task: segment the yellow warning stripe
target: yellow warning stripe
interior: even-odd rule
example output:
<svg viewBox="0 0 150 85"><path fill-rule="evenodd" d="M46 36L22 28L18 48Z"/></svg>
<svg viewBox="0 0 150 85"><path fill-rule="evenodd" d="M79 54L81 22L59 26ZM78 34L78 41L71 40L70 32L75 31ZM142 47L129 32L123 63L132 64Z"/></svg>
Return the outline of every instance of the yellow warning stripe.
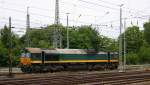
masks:
<svg viewBox="0 0 150 85"><path fill-rule="evenodd" d="M42 63L42 61L31 61L31 63Z"/></svg>
<svg viewBox="0 0 150 85"><path fill-rule="evenodd" d="M60 61L44 61L44 63L79 63L92 62L118 62L118 60L62 60ZM31 61L31 63L42 63L42 61Z"/></svg>
<svg viewBox="0 0 150 85"><path fill-rule="evenodd" d="M60 61L44 61L44 63L78 63L91 62L118 62L118 60L62 60Z"/></svg>

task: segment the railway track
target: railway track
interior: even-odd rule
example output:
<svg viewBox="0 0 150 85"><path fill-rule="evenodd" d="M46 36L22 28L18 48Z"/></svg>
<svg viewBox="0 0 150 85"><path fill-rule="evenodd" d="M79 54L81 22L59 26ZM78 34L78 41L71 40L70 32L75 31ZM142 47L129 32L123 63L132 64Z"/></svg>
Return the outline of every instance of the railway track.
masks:
<svg viewBox="0 0 150 85"><path fill-rule="evenodd" d="M100 82L88 83L82 84L78 84L81 85L122 85L135 84L135 83L138 84L136 83L146 82L150 81L150 79L140 78L135 78L131 79L125 79L112 81L109 81L105 82L107 81L102 82L104 81Z"/></svg>
<svg viewBox="0 0 150 85"><path fill-rule="evenodd" d="M84 73L66 74L56 75L58 74L52 75L44 74L33 76L32 75L27 77L17 78L10 78L0 79L0 85L19 85L24 84L29 85L33 84L35 85L39 84L46 85L78 85L76 84L85 85L102 85L100 84L104 85L113 84L117 85L128 84L133 83L146 81L150 81L150 71L138 71L134 72L123 72L119 73L115 72L109 73Z"/></svg>

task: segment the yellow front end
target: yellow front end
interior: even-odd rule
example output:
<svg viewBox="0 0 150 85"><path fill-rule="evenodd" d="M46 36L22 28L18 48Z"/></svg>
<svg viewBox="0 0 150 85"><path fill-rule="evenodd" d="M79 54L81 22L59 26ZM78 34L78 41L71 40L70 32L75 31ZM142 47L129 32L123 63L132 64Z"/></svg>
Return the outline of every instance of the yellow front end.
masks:
<svg viewBox="0 0 150 85"><path fill-rule="evenodd" d="M31 59L28 57L21 57L20 60L20 64L22 65L26 65L24 66L28 65L31 65Z"/></svg>

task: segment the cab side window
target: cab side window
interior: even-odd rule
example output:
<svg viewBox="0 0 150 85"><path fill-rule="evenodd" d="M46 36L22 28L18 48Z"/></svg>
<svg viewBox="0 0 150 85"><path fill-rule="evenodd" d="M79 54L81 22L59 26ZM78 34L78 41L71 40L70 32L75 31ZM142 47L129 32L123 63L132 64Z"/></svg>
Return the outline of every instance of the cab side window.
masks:
<svg viewBox="0 0 150 85"><path fill-rule="evenodd" d="M41 54L39 53L32 53L31 55L31 59L34 60L41 60Z"/></svg>

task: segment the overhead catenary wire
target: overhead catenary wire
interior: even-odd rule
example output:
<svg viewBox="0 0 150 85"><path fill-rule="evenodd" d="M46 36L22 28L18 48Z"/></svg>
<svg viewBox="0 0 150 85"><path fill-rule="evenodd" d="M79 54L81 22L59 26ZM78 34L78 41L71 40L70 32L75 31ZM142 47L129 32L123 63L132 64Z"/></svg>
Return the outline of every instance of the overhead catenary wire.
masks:
<svg viewBox="0 0 150 85"><path fill-rule="evenodd" d="M106 8L117 11L120 9L118 9L119 5L116 5L117 8L111 7L112 6L103 5L96 3L83 0L78 0L85 3L90 4L97 6L104 7L102 8ZM126 7L122 7L127 10L122 10L129 13L133 13L136 14L136 12L131 12L134 11L136 10L134 9L128 8ZM115 5L115 4L114 3L114 5ZM131 10L132 10L133 11L131 11ZM138 9L138 11L139 11L139 10Z"/></svg>
<svg viewBox="0 0 150 85"><path fill-rule="evenodd" d="M34 6L30 6L30 9L37 9L41 11L47 11L45 12L55 11L55 9L50 9L42 8ZM12 3L8 2L6 3L10 5L14 5L17 6L15 5L23 7L22 6L23 4L20 5L20 4L13 3L11 2ZM63 14L67 12L63 11L59 12L62 13L63 13ZM19 11L18 9L17 11ZM24 10L23 12L25 12Z"/></svg>
<svg viewBox="0 0 150 85"><path fill-rule="evenodd" d="M77 4L77 5L74 3L69 3L68 2L64 1L63 2L61 1L60 5L62 3L66 4L67 3L68 3L69 4L68 5L72 4L73 5L80 6L80 7L88 9L95 10L95 8L85 6ZM34 6L30 6L30 9L37 9L41 11L45 11L49 12L50 11L54 11L54 9L47 9ZM4 2L10 5L14 5L17 6L15 5L19 6L23 6L25 4L20 4L9 2ZM61 10L60 13L61 13L65 14L66 12Z"/></svg>
<svg viewBox="0 0 150 85"><path fill-rule="evenodd" d="M113 20L111 21L105 22L97 24L92 24L95 25L99 26L106 25L107 25L111 23L118 22L120 20ZM16 23L16 21L21 22L19 21L24 22L26 21L24 20L14 19L12 20L15 20ZM80 21L78 23L88 24L91 25L91 23L88 23ZM17 24L17 28L18 26L18 25L25 28L25 25L23 25L19 24L21 25ZM7 18L4 18L4 20L7 20ZM129 19L133 19L131 18L126 18ZM34 24L38 24L40 23L36 23ZM135 18L136 20L136 17L132 17ZM7 22L8 21L4 22L7 23ZM141 16L144 17L146 16ZM140 18L141 20L141 17L139 17ZM145 17L144 19L146 19ZM74 20L73 22L75 22ZM147 16L148 18L148 15ZM142 19L143 19L144 18L142 18ZM33 21L33 23L34 23L34 22ZM13 22L13 24L14 24L14 23ZM114 26L113 25L113 27L114 27ZM115 26L115 28L116 28L116 27Z"/></svg>
<svg viewBox="0 0 150 85"><path fill-rule="evenodd" d="M87 23L83 21L79 21L79 23L82 23L85 24L83 23L90 24L92 23ZM50 16L45 16L44 14L44 17L50 18L48 17ZM68 20L73 22L75 21L73 20ZM41 14L37 14L37 15L39 15ZM66 20L64 19L63 19L61 20ZM35 15L36 15L36 14L32 14ZM42 17L43 15L41 15ZM91 6L91 8L92 8L92 7ZM116 22L117 22L117 21L116 20ZM109 21L109 23L110 23L110 22Z"/></svg>
<svg viewBox="0 0 150 85"><path fill-rule="evenodd" d="M95 9L95 8L83 5L73 3L69 2L62 1L64 2L61 3L65 3L63 4L67 3L72 6L73 5L75 7L83 7L81 8L86 9L94 11L99 11L99 9Z"/></svg>
<svg viewBox="0 0 150 85"><path fill-rule="evenodd" d="M115 3L114 3L102 0L98 0L98 1L106 3L111 5L118 6L120 5Z"/></svg>
<svg viewBox="0 0 150 85"><path fill-rule="evenodd" d="M104 2L111 5L116 5L117 7L117 4L110 2L102 0L98 0ZM33 6L31 6L32 9L32 7L36 9L44 10L47 11L45 10L50 11L49 9L41 8ZM20 3L18 4L10 2L6 2L4 3L8 3L12 5L14 4L17 5L22 6L24 4L20 5ZM130 10L134 10L135 12L135 9L130 9L129 7ZM85 1L83 0L78 0L81 1ZM104 6L102 5L104 8L105 6L104 4ZM67 12L63 12L61 13L65 13ZM96 3L91 3L94 4ZM87 0L86 2L88 2ZM91 6L90 8L92 8ZM98 5L98 4L97 3L97 5ZM85 8L85 7L84 6L84 8ZM89 10L89 7L88 8ZM106 8L107 8L107 7L106 6ZM110 7L109 6L109 8L110 8Z"/></svg>
<svg viewBox="0 0 150 85"><path fill-rule="evenodd" d="M50 18L48 17L53 18L55 17L51 17L49 16L43 15L36 13L31 13L31 14L40 16ZM18 12L24 13L24 11L13 9L7 8L3 8L5 9L12 10Z"/></svg>
<svg viewBox="0 0 150 85"><path fill-rule="evenodd" d="M49 18L53 18L54 20L54 17L52 17L48 16L35 13L31 13L33 12L29 13L32 15L36 15ZM24 11L13 9L7 8L3 8L11 11L13 11L22 13L26 13ZM64 18L59 18L62 20L67 20ZM76 21L74 20L69 20L74 22ZM83 23L85 22L80 22Z"/></svg>
<svg viewBox="0 0 150 85"><path fill-rule="evenodd" d="M150 15L142 15L144 16L135 17L125 18L128 19L146 19L150 17ZM118 22L120 20L118 19L114 20L103 22L98 23L100 24L104 24ZM25 22L25 20L17 19L12 19L19 22ZM78 21L78 23L88 24L92 24L90 23L88 23L83 21ZM41 24L34 21L31 20L31 23L37 24ZM77 22L74 20L69 20L69 21L73 22ZM8 18L4 17L0 19L5 19L6 20ZM67 20L65 19L63 18L63 20ZM53 18L55 17L50 17ZM42 14L41 16L43 16ZM61 17L61 19L62 19L62 18ZM123 17L123 19L124 19L124 18Z"/></svg>
<svg viewBox="0 0 150 85"><path fill-rule="evenodd" d="M79 1L90 4L103 7L104 8L112 9L113 10L117 10L118 11L120 9L116 8L115 8L103 5L91 2L83 0L79 0Z"/></svg>
<svg viewBox="0 0 150 85"><path fill-rule="evenodd" d="M14 22L11 24L18 22L24 22L24 26L26 21L27 20L16 19L12 19ZM31 21L32 24L42 24L34 21ZM2 19L0 16L0 19L3 20L7 20L7 18L6 17L2 17ZM22 23L22 25L23 25L23 24Z"/></svg>

